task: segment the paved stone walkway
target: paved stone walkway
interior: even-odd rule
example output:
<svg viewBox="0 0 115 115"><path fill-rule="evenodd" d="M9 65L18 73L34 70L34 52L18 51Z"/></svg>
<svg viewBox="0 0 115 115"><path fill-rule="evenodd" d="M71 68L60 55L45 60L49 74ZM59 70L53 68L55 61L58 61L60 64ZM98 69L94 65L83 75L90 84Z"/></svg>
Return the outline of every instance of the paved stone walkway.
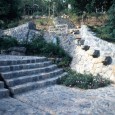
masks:
<svg viewBox="0 0 115 115"><path fill-rule="evenodd" d="M21 95L16 96L17 99L29 105L30 105L39 110L43 110L48 112L52 115L115 115L115 86L109 86L104 88L100 88L95 90L94 89L90 90L84 90L72 88L68 88L64 86L55 85L46 88L34 91L29 92Z"/></svg>
<svg viewBox="0 0 115 115"><path fill-rule="evenodd" d="M33 107L30 105L24 103L12 98L3 98L5 99L0 99L0 115L51 115L49 114L48 113L41 110L39 110L34 107Z"/></svg>

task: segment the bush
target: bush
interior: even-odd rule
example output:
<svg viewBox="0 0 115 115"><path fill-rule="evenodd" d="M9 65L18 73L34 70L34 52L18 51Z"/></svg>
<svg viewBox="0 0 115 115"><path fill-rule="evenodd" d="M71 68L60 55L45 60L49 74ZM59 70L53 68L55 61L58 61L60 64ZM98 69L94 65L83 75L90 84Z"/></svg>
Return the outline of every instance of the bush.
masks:
<svg viewBox="0 0 115 115"><path fill-rule="evenodd" d="M7 26L7 28L12 28L18 26L19 22L17 21L11 21Z"/></svg>
<svg viewBox="0 0 115 115"><path fill-rule="evenodd" d="M57 62L58 67L65 68L63 67L68 67L72 59L71 58L66 56L67 57L62 58L62 59L58 64Z"/></svg>
<svg viewBox="0 0 115 115"><path fill-rule="evenodd" d="M8 49L8 48L16 46L22 46L26 48L27 49L26 52L27 55L36 55L49 57L54 58L61 58L62 60L62 61L58 63L56 61L56 65L57 63L59 67L65 67L69 66L69 65L71 61L71 57L58 45L56 45L52 43L47 43L43 38L43 36L39 36L39 38L36 38L32 40L33 41L27 43L27 44L23 42L22 43L18 43L18 42L15 38L7 36L4 36L0 38L0 50Z"/></svg>
<svg viewBox="0 0 115 115"><path fill-rule="evenodd" d="M22 44L23 46L27 48L27 50L26 54L29 55L39 55L43 56L42 55L47 57L58 58L62 58L62 61L58 63L55 63L59 65L59 67L64 67L69 66L69 65L71 61L71 57L58 45L56 45L52 43L48 43L44 40L42 36L41 36L38 38L34 39L30 42L27 44Z"/></svg>
<svg viewBox="0 0 115 115"><path fill-rule="evenodd" d="M91 30L92 31L96 33L96 36L100 38L109 42L115 42L115 39L111 36L110 32L111 33L109 30L109 26L105 26L107 25L103 26L99 26L101 27L97 26L88 26Z"/></svg>
<svg viewBox="0 0 115 115"><path fill-rule="evenodd" d="M106 86L110 84L111 82L107 79L105 79L100 76L94 76L86 74L83 74L77 73L71 70L66 70L68 73L68 75L62 78L61 77L58 81L58 84L62 84L66 86L73 87L77 87L85 89L93 89Z"/></svg>
<svg viewBox="0 0 115 115"><path fill-rule="evenodd" d="M7 48L13 47L18 45L18 41L14 38L9 36L4 36L0 37L0 50L9 49Z"/></svg>
<svg viewBox="0 0 115 115"><path fill-rule="evenodd" d="M110 37L115 39L115 16L114 18L115 12L115 1L113 1L113 4L110 8L108 12L108 21L106 27L107 27L106 30L107 31L109 32Z"/></svg>
<svg viewBox="0 0 115 115"><path fill-rule="evenodd" d="M106 24L104 26L93 29L97 34L97 36L98 36L103 39L111 42L115 42L115 20L114 16L115 12L115 1L113 1L113 3L108 12L108 20Z"/></svg>
<svg viewBox="0 0 115 115"><path fill-rule="evenodd" d="M4 25L5 24L3 20L0 20L0 29L3 29Z"/></svg>

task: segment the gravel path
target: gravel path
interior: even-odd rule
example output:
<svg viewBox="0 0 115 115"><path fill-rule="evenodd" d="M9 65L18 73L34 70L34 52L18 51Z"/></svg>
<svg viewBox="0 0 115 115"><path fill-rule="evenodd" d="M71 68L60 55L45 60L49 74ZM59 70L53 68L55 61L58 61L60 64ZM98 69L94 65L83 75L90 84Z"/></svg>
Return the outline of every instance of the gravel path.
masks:
<svg viewBox="0 0 115 115"><path fill-rule="evenodd" d="M50 87L42 89L29 92L21 95L17 95L16 98L21 101L36 108L37 109L44 110L52 114L53 115L115 115L115 86L110 86L103 88L88 90L84 90L72 88L68 88L64 86L55 85Z"/></svg>

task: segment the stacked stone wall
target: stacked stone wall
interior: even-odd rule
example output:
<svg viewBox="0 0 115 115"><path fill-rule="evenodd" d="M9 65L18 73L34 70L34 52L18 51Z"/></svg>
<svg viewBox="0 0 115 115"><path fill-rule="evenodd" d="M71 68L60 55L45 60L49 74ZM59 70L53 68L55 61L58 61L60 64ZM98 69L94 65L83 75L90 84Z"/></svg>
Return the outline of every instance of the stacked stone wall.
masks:
<svg viewBox="0 0 115 115"><path fill-rule="evenodd" d="M95 33L91 32L88 28L87 26L83 25L80 30L81 36L83 40L84 38L85 42L84 44L90 46L92 50L93 49L98 50L100 51L100 55L105 56L111 56L113 60L112 59L112 64L115 64L115 44L111 43L110 43L99 38L95 36Z"/></svg>
<svg viewBox="0 0 115 115"><path fill-rule="evenodd" d="M71 64L71 68L76 71L80 73L87 73L95 75L99 75L105 78L107 78L115 82L115 45L111 43L109 43L96 37L93 32L89 31L87 27L83 25L81 28L80 32L81 34L81 38L85 40L84 45L78 46L76 48L75 52L73 56L73 60ZM88 46L88 50L87 48Z"/></svg>
<svg viewBox="0 0 115 115"><path fill-rule="evenodd" d="M39 34L40 36L40 32L35 30L29 30L28 23L21 25L17 27L11 28L3 31L3 35L6 35L14 37L19 41L22 42L20 41L25 41L27 38L28 37L30 38L27 40L31 40L33 38L38 36ZM29 31L29 36L28 34Z"/></svg>

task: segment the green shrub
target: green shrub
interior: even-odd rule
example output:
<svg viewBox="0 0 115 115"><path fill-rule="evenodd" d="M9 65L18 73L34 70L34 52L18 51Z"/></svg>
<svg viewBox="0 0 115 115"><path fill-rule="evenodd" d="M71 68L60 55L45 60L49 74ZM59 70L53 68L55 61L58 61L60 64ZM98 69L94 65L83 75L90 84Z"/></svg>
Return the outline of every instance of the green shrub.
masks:
<svg viewBox="0 0 115 115"><path fill-rule="evenodd" d="M58 84L62 84L66 86L73 87L77 87L85 89L93 89L106 86L110 84L111 82L109 80L105 79L100 76L94 76L86 74L83 74L77 73L71 70L66 70L68 73L68 75L64 77L59 79L58 82Z"/></svg>
<svg viewBox="0 0 115 115"><path fill-rule="evenodd" d="M0 20L0 29L3 29L4 25L5 24L3 20Z"/></svg>
<svg viewBox="0 0 115 115"><path fill-rule="evenodd" d="M56 45L52 43L47 43L43 38L43 36L39 36L39 38L36 38L26 44L25 42L19 43L18 42L15 38L8 36L3 36L5 37L1 37L0 40L0 50L8 49L8 48L16 46L22 46L26 48L27 49L26 51L26 55L36 55L49 57L54 58L61 58L62 60L62 61L58 63L56 61L56 65L57 63L59 67L65 67L69 66L69 65L71 61L71 57L58 45Z"/></svg>
<svg viewBox="0 0 115 115"><path fill-rule="evenodd" d="M71 61L71 57L58 45L56 45L52 43L48 43L44 40L42 36L41 36L38 38L34 39L30 42L27 44L21 44L27 48L27 50L26 54L29 55L42 55L47 57L58 58L62 58L62 61L58 63L55 63L59 65L59 67L65 67L69 66L69 65Z"/></svg>
<svg viewBox="0 0 115 115"><path fill-rule="evenodd" d="M101 38L107 41L111 42L115 42L115 16L114 18L115 10L115 1L113 1L113 3L109 10L108 11L107 15L108 13L108 19L104 26L98 27L90 27L92 31L96 32L96 35Z"/></svg>
<svg viewBox="0 0 115 115"><path fill-rule="evenodd" d="M108 12L108 20L107 24L105 28L106 28L106 32L107 30L108 32L110 36L110 37L115 39L115 16L114 18L115 12L115 1L113 0L113 3Z"/></svg>
<svg viewBox="0 0 115 115"><path fill-rule="evenodd" d="M34 16L38 15L41 16L42 14L42 12L36 11L38 12L34 12L33 15Z"/></svg>
<svg viewBox="0 0 115 115"><path fill-rule="evenodd" d="M58 67L65 68L63 67L68 67L72 59L68 56L67 58L67 56L63 58L62 59L58 64L57 62Z"/></svg>
<svg viewBox="0 0 115 115"><path fill-rule="evenodd" d="M111 36L111 32L109 30L110 27L105 25L106 26L99 26L101 27L97 26L87 26L89 27L91 31L95 32L97 37L98 37L109 42L115 42L115 39ZM113 29L113 31L114 31L114 30Z"/></svg>
<svg viewBox="0 0 115 115"><path fill-rule="evenodd" d="M15 38L8 36L4 36L0 37L0 48L1 50L10 48L11 47L18 46L18 42Z"/></svg>
<svg viewBox="0 0 115 115"><path fill-rule="evenodd" d="M18 26L19 22L17 21L11 21L7 26L7 28L12 28Z"/></svg>

